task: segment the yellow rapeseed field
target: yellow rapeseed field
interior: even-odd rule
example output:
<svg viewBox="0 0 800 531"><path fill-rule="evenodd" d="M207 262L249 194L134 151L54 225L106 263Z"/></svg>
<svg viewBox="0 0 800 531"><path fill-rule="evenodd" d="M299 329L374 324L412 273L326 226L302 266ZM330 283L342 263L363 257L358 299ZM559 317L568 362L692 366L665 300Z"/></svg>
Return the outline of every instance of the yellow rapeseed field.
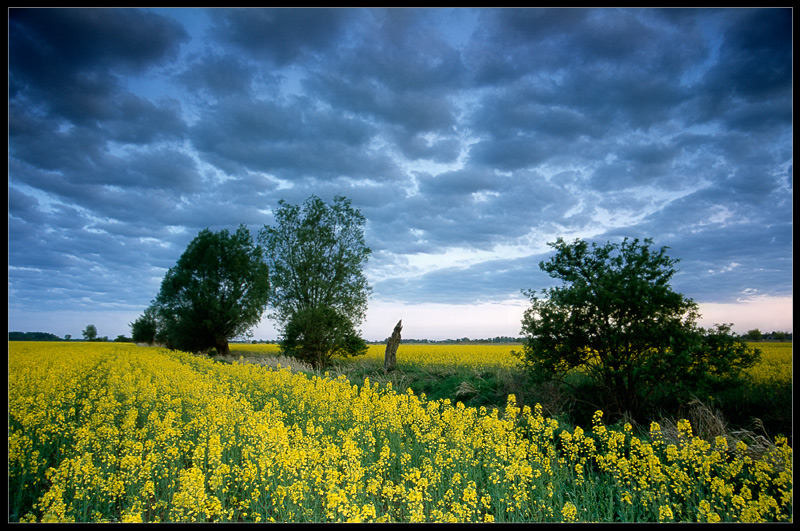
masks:
<svg viewBox="0 0 800 531"><path fill-rule="evenodd" d="M492 366L511 368L518 366L520 360L512 354L513 350L521 351L521 346L512 344L415 344L402 344L398 352L398 363L405 365L456 365L472 367L476 369ZM792 382L792 342L759 342L749 344L758 348L762 351L761 363L748 371L756 381ZM234 354L280 356L280 350L278 344L231 344L231 349ZM385 345L371 344L365 357L355 358L382 365L385 351Z"/></svg>
<svg viewBox="0 0 800 531"><path fill-rule="evenodd" d="M364 521L401 522L432 521L468 522L649 521L790 521L792 517L792 450L782 437L766 454L754 459L743 442L733 445L724 436L708 442L693 435L688 421L679 423L679 438L665 438L655 423L646 439L635 436L628 425L619 431L604 426L599 411L590 427L565 430L535 407L517 408L513 394L502 411L471 408L445 400L429 401L410 392L370 382L352 386L343 376L312 375L248 364L224 364L190 354L128 344L10 342L9 346L8 425L9 520L77 522L197 521L292 522ZM401 348L405 361L454 363L456 346ZM485 363L477 352L486 346L475 346L475 353L464 354L463 363ZM496 346L498 363L512 363L507 347ZM383 356L382 349L372 348L368 356Z"/></svg>
<svg viewBox="0 0 800 531"><path fill-rule="evenodd" d="M405 366L412 365L454 365L469 366L478 369L488 366L515 367L520 361L510 353L513 349L520 350L520 345L498 344L402 344L398 351L398 362ZM231 349L233 353L253 355L279 356L280 350L277 344L232 344ZM377 344L370 344L366 356L355 358L360 361L374 362L382 366L385 354L385 345Z"/></svg>
<svg viewBox="0 0 800 531"><path fill-rule="evenodd" d="M749 371L753 378L759 381L766 382L792 382L792 342L759 342L749 344L758 348L762 353L761 359L759 363Z"/></svg>

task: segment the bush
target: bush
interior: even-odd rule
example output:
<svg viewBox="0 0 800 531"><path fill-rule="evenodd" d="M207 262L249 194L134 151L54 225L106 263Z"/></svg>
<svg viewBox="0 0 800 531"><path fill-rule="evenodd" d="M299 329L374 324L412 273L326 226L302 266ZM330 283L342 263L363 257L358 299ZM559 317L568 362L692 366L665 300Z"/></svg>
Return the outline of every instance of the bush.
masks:
<svg viewBox="0 0 800 531"><path fill-rule="evenodd" d="M560 238L552 246L558 251L549 261L540 263L541 269L563 283L559 286L544 290L541 298L532 290L527 291L532 306L523 314L522 329L525 339L520 357L533 374L543 381L552 379L571 386L567 376L579 372L592 380L591 393L576 393L581 390L573 386L576 396L592 405L620 416L629 415L640 419L654 406L654 399L666 389L679 400L733 386L741 381L744 371L758 361L761 353L731 335L729 325L718 325L708 332L695 324L699 316L696 303L671 289L670 284L678 260L668 258L665 246L657 251L651 250L652 240L625 240L620 244L607 243L603 247L580 240L569 243Z"/></svg>

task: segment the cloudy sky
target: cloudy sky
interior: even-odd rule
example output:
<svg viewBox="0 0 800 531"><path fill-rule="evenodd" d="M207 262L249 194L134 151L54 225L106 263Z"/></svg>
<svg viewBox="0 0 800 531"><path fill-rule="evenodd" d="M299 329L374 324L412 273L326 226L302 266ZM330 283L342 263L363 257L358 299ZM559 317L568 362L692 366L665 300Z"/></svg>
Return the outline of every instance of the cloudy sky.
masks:
<svg viewBox="0 0 800 531"><path fill-rule="evenodd" d="M705 325L733 322L735 330L792 330L792 11L784 9L639 10L449 9L243 9L9 10L9 330L49 332L78 338L87 324L95 324L101 336L131 335L129 325L158 293L162 277L201 229L233 229L244 222L253 232L273 221L272 213L281 198L297 205L314 193L326 200L345 194L367 218L366 237L373 254L365 272L374 291L363 333L368 340L383 340L402 317L405 337L433 339L517 335L526 301L520 290L548 288L556 282L538 269L558 236L603 242L650 237L681 262L672 287L700 303ZM267 318L255 331L255 339L278 337Z"/></svg>

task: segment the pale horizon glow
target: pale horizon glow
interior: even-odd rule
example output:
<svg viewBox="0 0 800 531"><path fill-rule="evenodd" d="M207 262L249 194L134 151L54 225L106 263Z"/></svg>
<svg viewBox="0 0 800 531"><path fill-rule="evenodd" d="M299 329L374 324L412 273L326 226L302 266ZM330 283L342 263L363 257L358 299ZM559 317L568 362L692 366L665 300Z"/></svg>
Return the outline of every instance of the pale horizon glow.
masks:
<svg viewBox="0 0 800 531"><path fill-rule="evenodd" d="M467 338L474 339L489 339L500 336L519 337L523 312L528 306L527 300L520 299L501 302L490 302L472 305L459 305L435 303L409 304L371 300L361 331L366 341L384 341L391 333L398 320L403 320L402 338L437 340ZM778 297L761 296L732 303L699 303L700 318L698 324L706 328L719 324L733 324L733 333L742 334L757 328L763 333L778 331L793 333L792 297ZM138 317L139 313L114 311L108 312L69 311L29 314L9 313L9 331L48 332L63 338L68 333L75 339L82 339L82 331L91 323L97 327L99 336L114 340L118 335L130 336L130 327L126 325ZM253 340L275 340L280 336L271 321L265 317L253 331Z"/></svg>
<svg viewBox="0 0 800 531"><path fill-rule="evenodd" d="M743 334L750 330L757 329L763 333L778 332L793 332L793 297L776 297L760 296L751 299L743 300L732 303L700 303L699 307L702 317L697 323L704 327L709 328L716 324L733 324L732 330L739 334Z"/></svg>

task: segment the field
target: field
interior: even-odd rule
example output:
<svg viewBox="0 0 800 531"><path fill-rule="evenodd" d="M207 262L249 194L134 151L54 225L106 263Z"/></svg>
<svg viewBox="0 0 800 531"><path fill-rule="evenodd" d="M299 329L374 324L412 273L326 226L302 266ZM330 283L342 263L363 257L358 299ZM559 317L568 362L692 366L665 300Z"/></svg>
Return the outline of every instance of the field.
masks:
<svg viewBox="0 0 800 531"><path fill-rule="evenodd" d="M429 399L449 399L473 407L504 408L508 394L514 394L519 407L541 405L545 415L557 418L562 425L590 425L597 407L570 400L564 389L552 384L533 383L518 367L518 360L511 352L522 348L518 344L403 344L398 351L398 370L387 375L383 371L385 345L371 345L366 356L336 361L328 370L332 376L345 375L352 384L360 384L366 378L383 384L390 383L397 389L411 388L419 395L424 395ZM701 398L731 430L753 430L773 436L783 434L792 437L792 342L760 342L752 344L762 351L762 361L749 371L748 385ZM236 344L231 347L236 357L242 357L244 362L265 363L274 366L278 363L312 374L312 369L293 360L280 357L278 346L273 344ZM657 420L662 416L674 417L691 413L673 402L669 408L670 397L662 397L665 412L660 407L647 416L648 420ZM585 385L584 378L578 371L570 376L573 384ZM586 393L592 393L591 387L587 386Z"/></svg>
<svg viewBox="0 0 800 531"><path fill-rule="evenodd" d="M752 521L792 521L792 450L784 436L762 444L725 434L707 440L694 433L686 419L669 426L652 423L643 435L628 425L606 426L600 413L585 428L561 425L536 404L520 405L512 394L501 408L473 407L447 398L435 399L396 384L406 374L441 373L482 377L515 363L510 346L401 345L397 380L378 379L384 347L372 346L366 358L347 360L324 375L298 371L270 345L235 345L243 363L221 363L202 356L126 344L9 342L9 521L176 521L309 522L346 521L554 522L567 521ZM759 379L791 378L791 345L787 356L776 348L752 374Z"/></svg>
<svg viewBox="0 0 800 531"><path fill-rule="evenodd" d="M522 346L514 344L402 344L398 354L398 362L402 368L440 366L454 366L478 370L497 367L512 368L517 367L518 359L512 354L512 350L520 350ZM771 381L792 382L792 342L763 342L751 344L762 350L762 358L760 364L749 371L757 381L766 382ZM233 343L230 347L234 356L248 358L279 357L280 351L277 344L249 344ZM365 356L352 359L339 360L340 365L360 365L373 368L383 368L385 345L371 344Z"/></svg>
<svg viewBox="0 0 800 531"><path fill-rule="evenodd" d="M771 382L785 383L792 381L792 343L786 342L768 342L752 344L762 351L762 357L760 363L755 367L749 370L755 381L764 383Z"/></svg>

